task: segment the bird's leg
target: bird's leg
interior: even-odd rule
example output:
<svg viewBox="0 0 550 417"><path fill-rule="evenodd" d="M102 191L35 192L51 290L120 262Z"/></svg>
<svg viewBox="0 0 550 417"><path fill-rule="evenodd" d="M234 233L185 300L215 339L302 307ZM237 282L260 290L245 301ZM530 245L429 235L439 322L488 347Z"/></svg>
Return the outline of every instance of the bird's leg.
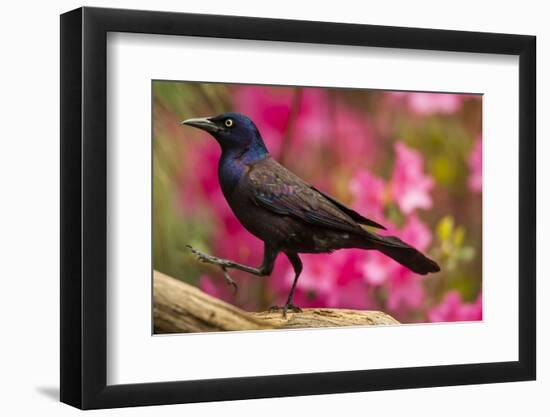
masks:
<svg viewBox="0 0 550 417"><path fill-rule="evenodd" d="M303 312L300 308L293 304L293 298L298 279L302 271L303 266L301 261L298 255L294 253L286 253L287 256L293 267L295 273L295 277L289 294L286 302L283 307L272 307L271 310L277 310L282 309L284 318L288 310L295 312Z"/></svg>
<svg viewBox="0 0 550 417"><path fill-rule="evenodd" d="M225 278L227 284L232 286L233 288L233 292L234 296L238 291L238 287L237 284L232 278L227 271L228 270L224 267L221 268Z"/></svg>
<svg viewBox="0 0 550 417"><path fill-rule="evenodd" d="M202 262L218 266L222 269L225 278L229 285L233 286L236 293L237 289L237 283L232 279L227 271L229 269L237 269L261 277L266 276L271 274L278 251L265 243L264 248L264 257L261 266L257 268L242 264L229 260L213 256L202 252L187 244L187 246L197 257Z"/></svg>
<svg viewBox="0 0 550 417"><path fill-rule="evenodd" d="M295 273L295 277L289 294L285 305L283 311L283 315L286 316L286 311L290 309L295 312L301 312L302 310L298 307L293 304L293 298L298 279L302 271L303 266L301 260L297 254L286 254L291 263L294 269Z"/></svg>

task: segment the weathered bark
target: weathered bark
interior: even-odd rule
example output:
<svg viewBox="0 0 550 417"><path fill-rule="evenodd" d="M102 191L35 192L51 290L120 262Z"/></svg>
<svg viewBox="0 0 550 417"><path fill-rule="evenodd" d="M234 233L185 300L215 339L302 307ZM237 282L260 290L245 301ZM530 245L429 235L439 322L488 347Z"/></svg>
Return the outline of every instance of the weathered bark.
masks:
<svg viewBox="0 0 550 417"><path fill-rule="evenodd" d="M308 308L299 313L289 311L286 318L282 315L281 311L247 312L225 302L208 295L197 288L156 271L154 271L154 328L156 334L165 333L204 332L232 330L251 330L274 329L329 327L400 324L393 318L383 312L375 311L362 311L342 309L314 308Z"/></svg>

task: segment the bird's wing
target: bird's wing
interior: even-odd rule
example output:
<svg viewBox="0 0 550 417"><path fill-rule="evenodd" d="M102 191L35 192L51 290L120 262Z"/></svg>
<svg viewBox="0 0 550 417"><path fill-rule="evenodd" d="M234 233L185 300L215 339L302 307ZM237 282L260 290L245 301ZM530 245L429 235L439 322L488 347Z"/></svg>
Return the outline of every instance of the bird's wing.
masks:
<svg viewBox="0 0 550 417"><path fill-rule="evenodd" d="M311 224L323 227L328 227L344 231L357 232L362 230L358 224L369 224L383 227L367 219L325 194L320 192L269 157L252 165L248 175L251 186L251 193L253 200L256 204L277 214L293 216Z"/></svg>
<svg viewBox="0 0 550 417"><path fill-rule="evenodd" d="M345 213L358 223L361 224L385 230L387 229L384 226L372 220L365 217L353 210L349 208L331 196L323 192L312 186L311 188L321 194L331 202L342 211Z"/></svg>

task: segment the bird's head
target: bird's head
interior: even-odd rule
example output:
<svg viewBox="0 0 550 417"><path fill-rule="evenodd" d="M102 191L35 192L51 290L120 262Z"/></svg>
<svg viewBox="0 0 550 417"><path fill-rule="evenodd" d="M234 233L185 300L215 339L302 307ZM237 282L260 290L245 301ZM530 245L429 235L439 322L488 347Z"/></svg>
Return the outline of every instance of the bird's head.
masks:
<svg viewBox="0 0 550 417"><path fill-rule="evenodd" d="M213 117L193 118L182 121L181 124L191 126L205 131L211 134L218 142L224 151L241 153L246 152L260 156L268 153L262 138L256 126L250 118L242 114L233 112L226 112Z"/></svg>

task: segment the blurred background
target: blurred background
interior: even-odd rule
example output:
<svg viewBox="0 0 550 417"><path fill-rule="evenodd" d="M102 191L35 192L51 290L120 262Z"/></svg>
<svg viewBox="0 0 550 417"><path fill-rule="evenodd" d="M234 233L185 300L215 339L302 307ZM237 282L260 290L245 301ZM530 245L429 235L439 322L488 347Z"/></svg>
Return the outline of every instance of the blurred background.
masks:
<svg viewBox="0 0 550 417"><path fill-rule="evenodd" d="M273 274L264 279L236 271L229 271L240 287L237 294L227 285L219 268L198 262L185 246L189 244L210 254L255 266L262 262L263 243L246 231L233 215L222 194L217 180L217 165L220 154L219 145L206 132L178 125L185 118L214 115L226 111L242 112L253 119L273 157L304 179L387 228L387 234L395 235L426 253L440 264L442 272L425 276L417 275L377 252L344 249L330 254L300 255L305 265L296 290L295 303L301 307L326 307L383 310L404 323L481 320L482 316L482 144L482 100L480 95L399 92L370 90L259 86L205 83L153 81L153 265L155 269L196 286L210 294L250 311L264 310L271 306L284 304L293 280L293 271L285 256L279 256Z"/></svg>

